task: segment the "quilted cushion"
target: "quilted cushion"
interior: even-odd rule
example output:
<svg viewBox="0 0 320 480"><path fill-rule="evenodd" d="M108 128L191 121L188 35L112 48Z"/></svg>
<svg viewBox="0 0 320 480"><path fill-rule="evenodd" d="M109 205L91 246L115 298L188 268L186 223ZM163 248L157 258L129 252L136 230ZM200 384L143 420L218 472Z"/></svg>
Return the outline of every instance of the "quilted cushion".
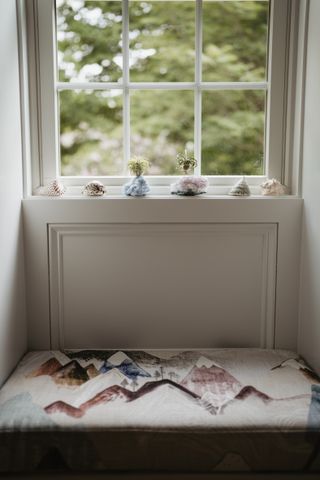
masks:
<svg viewBox="0 0 320 480"><path fill-rule="evenodd" d="M245 349L113 351L103 350L30 352L21 361L15 371L0 391L0 472L58 468L85 471L174 471L178 472L249 471L320 471L320 459L318 455L320 416L320 385L317 377L296 353L280 350Z"/></svg>

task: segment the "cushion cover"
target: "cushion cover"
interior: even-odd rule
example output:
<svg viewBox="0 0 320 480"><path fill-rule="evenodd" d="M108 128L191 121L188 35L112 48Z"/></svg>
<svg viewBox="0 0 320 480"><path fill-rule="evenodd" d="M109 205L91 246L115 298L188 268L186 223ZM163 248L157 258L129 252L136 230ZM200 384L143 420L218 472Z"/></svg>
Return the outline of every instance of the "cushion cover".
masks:
<svg viewBox="0 0 320 480"><path fill-rule="evenodd" d="M173 472L278 471L320 471L319 437L320 425L320 385L317 377L296 353L280 350L248 349L213 349L209 350L137 350L123 351L103 350L30 352L21 361L12 375L0 391L0 472L58 468L79 471L169 471Z"/></svg>

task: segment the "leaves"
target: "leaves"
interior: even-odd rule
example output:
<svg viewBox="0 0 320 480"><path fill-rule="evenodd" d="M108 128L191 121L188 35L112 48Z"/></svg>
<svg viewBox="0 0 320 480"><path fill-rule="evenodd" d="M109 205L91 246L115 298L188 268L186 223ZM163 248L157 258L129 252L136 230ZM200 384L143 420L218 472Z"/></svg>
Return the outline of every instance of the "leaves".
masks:
<svg viewBox="0 0 320 480"><path fill-rule="evenodd" d="M178 153L177 158L177 162L178 168L179 168L185 173L183 174L187 174L193 170L197 165L197 161L193 155L186 150L185 151L184 153Z"/></svg>
<svg viewBox="0 0 320 480"><path fill-rule="evenodd" d="M136 82L181 82L194 80L195 40L195 1L156 1L129 1L130 31L130 80ZM262 174L264 161L265 95L263 91L238 90L234 91L202 91L202 173L211 175ZM61 169L63 175L123 175L126 167L123 161L122 90L91 92L60 92ZM203 48L202 65L203 81L264 81L266 76L268 17L269 1L212 1L203 0ZM86 81L119 82L122 78L122 14L120 1L57 0L59 79L66 82L79 80ZM131 129L131 154L148 157L152 165L149 174L176 174L175 158L178 152L194 149L194 100L192 91L166 90L137 90L130 93Z"/></svg>

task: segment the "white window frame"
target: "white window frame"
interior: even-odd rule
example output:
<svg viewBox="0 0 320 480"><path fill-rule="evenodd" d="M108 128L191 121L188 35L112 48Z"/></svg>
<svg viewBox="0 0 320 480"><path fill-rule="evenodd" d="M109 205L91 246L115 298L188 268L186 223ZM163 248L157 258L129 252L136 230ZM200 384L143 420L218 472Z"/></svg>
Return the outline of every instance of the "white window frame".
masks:
<svg viewBox="0 0 320 480"><path fill-rule="evenodd" d="M56 81L55 0L19 0L26 3L26 14L25 21L28 43L30 134L32 171L32 184L30 190L36 194L38 187L46 184L54 178L58 178L67 186L70 194L77 193L92 177L75 177L59 176L60 147L58 129L57 92L66 89L123 89L123 107L124 163L126 164L130 156L130 113L129 92L134 89L191 90L195 91L194 114L194 149L196 158L200 160L195 173L199 173L201 166L201 100L202 90L217 90L252 89L265 91L267 99L267 111L265 131L265 174L260 176L246 176L248 183L258 192L258 185L267 178L275 177L283 182L288 181L289 160L287 151L290 145L287 120L292 113L292 102L287 102L295 64L295 56L290 49L295 26L299 4L298 0L270 0L270 7L267 82L201 82L202 24L201 11L202 0L196 0L196 30L195 47L196 57L195 82L129 83L128 0L123 0L123 55L124 61L123 84L115 83L64 83ZM228 189L241 176L207 176L211 187L210 193L226 193ZM169 193L168 187L178 176L149 176L148 180L155 193ZM103 176L97 177L117 193L127 178L126 176Z"/></svg>

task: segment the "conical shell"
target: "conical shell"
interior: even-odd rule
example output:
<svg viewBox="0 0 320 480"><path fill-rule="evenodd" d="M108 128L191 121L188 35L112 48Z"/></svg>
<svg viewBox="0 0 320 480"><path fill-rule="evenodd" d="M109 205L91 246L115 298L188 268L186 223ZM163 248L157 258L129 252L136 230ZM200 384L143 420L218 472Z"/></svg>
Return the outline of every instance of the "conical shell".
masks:
<svg viewBox="0 0 320 480"><path fill-rule="evenodd" d="M61 196L65 193L66 189L62 183L61 183L56 179L40 189L40 195L49 196Z"/></svg>
<svg viewBox="0 0 320 480"><path fill-rule="evenodd" d="M248 185L244 177L238 181L231 189L229 193L230 196L250 196L251 193Z"/></svg>
<svg viewBox="0 0 320 480"><path fill-rule="evenodd" d="M91 181L85 186L82 192L84 195L91 196L103 196L106 191L106 189L104 185L101 182L97 181Z"/></svg>

